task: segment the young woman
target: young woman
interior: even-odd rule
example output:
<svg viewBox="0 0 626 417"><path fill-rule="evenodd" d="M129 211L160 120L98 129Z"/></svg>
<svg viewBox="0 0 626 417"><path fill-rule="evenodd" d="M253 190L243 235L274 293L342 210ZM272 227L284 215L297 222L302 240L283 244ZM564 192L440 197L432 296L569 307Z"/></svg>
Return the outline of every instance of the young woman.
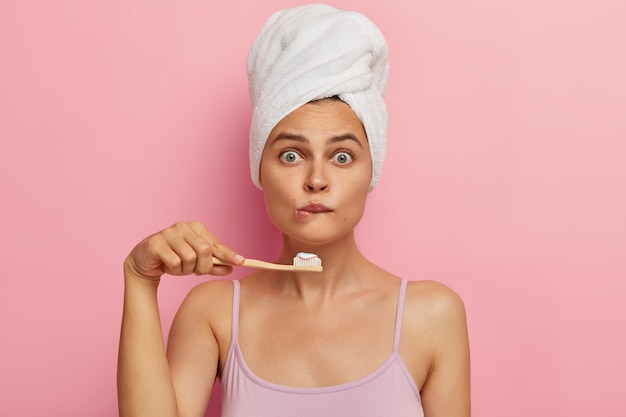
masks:
<svg viewBox="0 0 626 417"><path fill-rule="evenodd" d="M313 252L322 259L324 272L258 271L239 281L213 280L195 287L182 304L172 326L166 350L163 344L157 302L157 288L162 274L180 275L197 274L228 275L233 267L213 264L212 256L236 266L244 259L217 239L200 222L178 223L142 240L125 260L125 301L119 356L118 386L121 416L203 416L215 379L221 377L223 416L394 416L465 417L470 415L469 380L469 353L464 308L458 296L447 287L432 281L406 281L376 266L360 253L353 233L364 212L368 193L375 184L380 167L381 142L375 126L381 118L372 116L371 101L360 98L358 89L330 96L325 85L323 94L310 100L303 93L288 97L269 112L255 108L251 138L252 179L263 189L268 215L283 235L283 244L277 262L289 265L297 252ZM316 32L335 37L337 25L343 28L354 24L355 14L317 5L289 9L270 19L255 42L250 61L253 104L274 103L279 99L266 100L262 93L255 97L255 77L264 71L255 57L256 47L266 51L264 35L292 27L298 33L307 32L300 18L311 23ZM308 52L306 64L297 63L297 68L320 68ZM372 24L358 14L358 23L373 32ZM286 31L292 45L299 43L290 30ZM355 78L347 74L348 81L330 84L344 86ZM263 75L265 86L273 84L270 78ZM278 119L265 134L270 119ZM328 62L326 50L321 52L323 62ZM275 76L285 83L285 74ZM386 62L386 53L377 55ZM318 75L309 79L328 79ZM275 53L284 56L285 48Z"/></svg>

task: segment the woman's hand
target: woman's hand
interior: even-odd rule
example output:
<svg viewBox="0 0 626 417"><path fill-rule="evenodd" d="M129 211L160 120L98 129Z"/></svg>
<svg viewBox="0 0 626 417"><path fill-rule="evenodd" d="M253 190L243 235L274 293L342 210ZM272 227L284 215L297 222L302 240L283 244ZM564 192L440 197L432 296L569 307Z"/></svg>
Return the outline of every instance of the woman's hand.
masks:
<svg viewBox="0 0 626 417"><path fill-rule="evenodd" d="M124 263L125 273L153 281L158 281L164 273L180 276L192 274L200 275L207 274L223 276L232 273L232 266L214 265L212 261L213 256L237 266L242 263L244 258L231 249L225 246L207 230L203 223L196 221L192 222L180 222L159 232L149 236L140 242L129 254Z"/></svg>

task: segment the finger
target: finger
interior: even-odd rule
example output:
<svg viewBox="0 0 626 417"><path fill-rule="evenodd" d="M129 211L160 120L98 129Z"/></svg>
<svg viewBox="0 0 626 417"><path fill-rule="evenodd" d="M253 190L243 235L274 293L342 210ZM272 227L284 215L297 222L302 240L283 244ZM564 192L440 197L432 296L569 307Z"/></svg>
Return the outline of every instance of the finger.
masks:
<svg viewBox="0 0 626 417"><path fill-rule="evenodd" d="M167 244L163 238L158 233L147 237L135 246L127 258L130 260L131 269L140 275L152 278L157 278L164 273L163 264L162 253Z"/></svg>
<svg viewBox="0 0 626 417"><path fill-rule="evenodd" d="M213 268L212 256L213 250L213 242L205 237L197 233L189 227L184 233L183 237L186 242L194 251L196 255L195 267L192 272L197 275L210 274Z"/></svg>
<svg viewBox="0 0 626 417"><path fill-rule="evenodd" d="M184 229L177 225L177 227L164 230L163 234L170 248L179 258L178 269L173 263L171 272L167 272L175 275L189 275L195 270L198 257L193 247L188 243L184 237Z"/></svg>
<svg viewBox="0 0 626 417"><path fill-rule="evenodd" d="M162 274L167 273L172 270L177 270L180 266L181 261L179 257L170 247L168 243L161 233L157 233L146 238L134 248L127 258L130 269L136 274L142 277L150 279L158 279Z"/></svg>
<svg viewBox="0 0 626 417"><path fill-rule="evenodd" d="M159 276L164 273L173 275L179 273L181 267L182 261L179 255L172 249L163 232L161 232L152 236L147 239L146 251L142 253L146 256L138 262L142 265L142 269L144 274Z"/></svg>
<svg viewBox="0 0 626 417"><path fill-rule="evenodd" d="M168 246L168 247L163 249L159 254L159 257L161 260L163 272L172 275L182 275L182 264L183 262L181 258L172 248Z"/></svg>
<svg viewBox="0 0 626 417"><path fill-rule="evenodd" d="M223 276L229 275L233 270L231 266L227 265L217 265L213 264L213 257L216 248L220 248L221 244L217 238L212 234L208 230L201 222L192 222L179 227L183 232L183 237L188 244L194 249L197 257L195 267L193 273L197 275L210 274L212 275Z"/></svg>
<svg viewBox="0 0 626 417"><path fill-rule="evenodd" d="M233 271L233 267L229 265L214 265L210 272L211 275L218 276L226 276L232 273Z"/></svg>
<svg viewBox="0 0 626 417"><path fill-rule="evenodd" d="M203 223L199 222L191 222L189 225L192 230L196 233L212 243L211 253L207 253L207 257L214 256L221 260L233 265L238 265L242 264L245 258L232 249L225 245L207 230Z"/></svg>

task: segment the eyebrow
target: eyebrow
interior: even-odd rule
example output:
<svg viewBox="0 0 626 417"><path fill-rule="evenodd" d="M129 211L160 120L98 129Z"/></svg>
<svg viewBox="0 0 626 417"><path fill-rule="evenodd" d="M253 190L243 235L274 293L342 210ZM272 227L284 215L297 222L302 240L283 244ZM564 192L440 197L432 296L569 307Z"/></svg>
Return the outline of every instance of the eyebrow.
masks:
<svg viewBox="0 0 626 417"><path fill-rule="evenodd" d="M309 140L305 137L300 135L288 133L280 133L271 141L274 143L280 140L290 140L299 142L304 143L309 143ZM363 146L358 138L354 135L350 133L344 134L330 137L326 142L326 144L338 143L343 141L350 140L355 141L360 147L364 147Z"/></svg>

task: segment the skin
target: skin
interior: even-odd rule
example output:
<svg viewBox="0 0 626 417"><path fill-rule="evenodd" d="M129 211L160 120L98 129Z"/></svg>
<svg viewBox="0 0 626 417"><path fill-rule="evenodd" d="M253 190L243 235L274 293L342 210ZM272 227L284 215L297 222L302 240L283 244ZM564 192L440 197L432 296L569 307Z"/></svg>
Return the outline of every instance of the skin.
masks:
<svg viewBox="0 0 626 417"><path fill-rule="evenodd" d="M306 104L283 119L271 132L262 157L260 178L270 219L283 234L283 246L276 262L289 264L297 251L318 253L325 267L322 273L258 271L241 280L240 345L247 363L256 375L274 383L297 387L323 387L359 380L379 367L391 355L399 278L369 262L359 251L353 233L364 212L371 176L371 160L364 128L349 107L336 99ZM215 380L209 375L220 376L230 342L232 283L222 280L209 281L194 288L184 300L172 324L167 349L163 346L156 296L160 277L165 273L173 275L205 274L228 275L233 267L212 265L212 255L238 266L244 259L217 239L199 222L176 224L142 240L125 259L125 299L119 355L118 386L120 416L203 416ZM399 352L417 385L426 417L466 417L470 415L469 353L465 313L462 301L451 289L432 281L409 282ZM323 212L306 211L313 204Z"/></svg>

